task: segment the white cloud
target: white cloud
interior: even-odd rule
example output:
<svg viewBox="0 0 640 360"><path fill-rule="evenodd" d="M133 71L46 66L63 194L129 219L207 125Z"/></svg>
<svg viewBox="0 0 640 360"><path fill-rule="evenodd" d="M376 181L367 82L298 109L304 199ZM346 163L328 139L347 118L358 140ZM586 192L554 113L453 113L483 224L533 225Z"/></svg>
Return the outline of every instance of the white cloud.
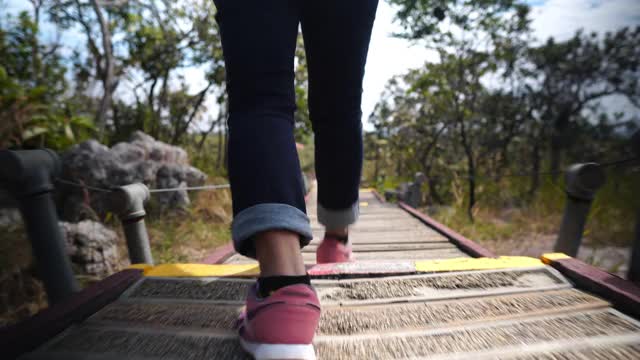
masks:
<svg viewBox="0 0 640 360"><path fill-rule="evenodd" d="M615 30L625 26L635 26L640 25L640 0L608 0L604 1L584 0L548 0L532 7L531 17L533 18L532 27L537 38L542 41L552 36L560 40L564 40L571 37L579 28L589 32L602 32Z"/></svg>

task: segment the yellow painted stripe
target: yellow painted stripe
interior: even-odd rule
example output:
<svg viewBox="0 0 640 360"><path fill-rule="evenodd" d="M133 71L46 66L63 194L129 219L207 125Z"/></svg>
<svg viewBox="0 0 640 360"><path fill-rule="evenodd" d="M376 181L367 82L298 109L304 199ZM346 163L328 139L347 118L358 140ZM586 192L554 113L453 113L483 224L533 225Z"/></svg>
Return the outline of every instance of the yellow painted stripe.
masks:
<svg viewBox="0 0 640 360"><path fill-rule="evenodd" d="M129 267L143 269L145 276L156 277L213 277L240 276L255 277L260 273L258 264L218 264L214 265L204 264L164 264L155 266L151 266L146 264L137 264ZM544 264L541 260L529 257L517 256L505 256L497 258L461 258L437 260L431 260L415 261L415 271L422 272L468 271L473 270L482 270L544 266Z"/></svg>
<svg viewBox="0 0 640 360"><path fill-rule="evenodd" d="M144 263L139 263L141 264L132 264L126 268L131 269L137 269L142 270L145 274L149 269L153 268L153 265L148 264Z"/></svg>
<svg viewBox="0 0 640 360"><path fill-rule="evenodd" d="M521 256L504 256L496 258L460 258L437 260L415 261L416 271L423 272L463 271L472 270L487 270L492 269L515 268L542 266L545 265L538 259Z"/></svg>
<svg viewBox="0 0 640 360"><path fill-rule="evenodd" d="M563 253L546 253L541 256L541 260L546 264L549 264L555 260L568 259L572 258L571 257Z"/></svg>
<svg viewBox="0 0 640 360"><path fill-rule="evenodd" d="M358 204L362 207L366 207L370 204L367 202L363 202L365 201L361 202Z"/></svg>
<svg viewBox="0 0 640 360"><path fill-rule="evenodd" d="M203 264L161 264L145 271L145 276L158 277L212 277L235 276L258 276L260 272L258 264L219 264L215 265Z"/></svg>
<svg viewBox="0 0 640 360"><path fill-rule="evenodd" d="M359 191L362 192L371 192L375 189L371 188L360 188Z"/></svg>

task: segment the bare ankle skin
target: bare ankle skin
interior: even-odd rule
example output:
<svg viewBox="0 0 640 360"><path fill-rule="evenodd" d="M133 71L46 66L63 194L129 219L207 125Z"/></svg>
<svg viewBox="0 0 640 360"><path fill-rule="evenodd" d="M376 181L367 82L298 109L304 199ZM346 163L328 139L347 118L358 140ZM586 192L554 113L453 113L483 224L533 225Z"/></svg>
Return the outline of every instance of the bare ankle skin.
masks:
<svg viewBox="0 0 640 360"><path fill-rule="evenodd" d="M255 237L256 256L260 266L261 276L294 276L305 275L306 271L300 247L299 234L284 230L274 230L260 233Z"/></svg>

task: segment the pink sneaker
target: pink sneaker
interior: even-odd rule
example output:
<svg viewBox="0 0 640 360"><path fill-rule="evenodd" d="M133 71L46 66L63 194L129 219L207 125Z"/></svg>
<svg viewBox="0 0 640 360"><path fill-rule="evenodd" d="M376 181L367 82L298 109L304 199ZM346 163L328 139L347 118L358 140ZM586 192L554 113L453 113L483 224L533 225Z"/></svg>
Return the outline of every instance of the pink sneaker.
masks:
<svg viewBox="0 0 640 360"><path fill-rule="evenodd" d="M270 359L292 359L315 360L316 356L312 342L318 324L321 311L318 298L313 288L303 284L290 285L277 290L267 298L259 298L257 294L257 284L250 289L247 299L245 312L240 316L238 329L240 343L243 348L257 360Z"/></svg>
<svg viewBox="0 0 640 360"><path fill-rule="evenodd" d="M325 237L322 242L318 247L316 251L316 260L318 264L327 263L335 263L348 262L352 260L352 250L350 245L346 245L343 243L333 238L329 237Z"/></svg>

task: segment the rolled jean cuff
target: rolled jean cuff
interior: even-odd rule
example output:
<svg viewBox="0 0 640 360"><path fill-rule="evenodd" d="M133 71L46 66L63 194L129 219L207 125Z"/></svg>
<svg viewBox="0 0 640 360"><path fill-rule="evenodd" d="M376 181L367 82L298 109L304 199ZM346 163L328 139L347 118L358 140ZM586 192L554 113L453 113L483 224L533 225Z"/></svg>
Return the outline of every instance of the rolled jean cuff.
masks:
<svg viewBox="0 0 640 360"><path fill-rule="evenodd" d="M305 213L299 209L290 205L278 203L265 203L252 206L243 210L234 217L232 225L232 236L235 248L238 253L256 259L254 239L253 238L257 233L270 230L288 230L300 234L300 246L304 247L312 240L312 233L309 219Z"/></svg>
<svg viewBox="0 0 640 360"><path fill-rule="evenodd" d="M319 204L317 206L317 212L318 222L330 229L338 229L346 227L356 222L359 216L359 201L356 201L351 207L344 209L340 209L336 210L332 209L327 209Z"/></svg>

